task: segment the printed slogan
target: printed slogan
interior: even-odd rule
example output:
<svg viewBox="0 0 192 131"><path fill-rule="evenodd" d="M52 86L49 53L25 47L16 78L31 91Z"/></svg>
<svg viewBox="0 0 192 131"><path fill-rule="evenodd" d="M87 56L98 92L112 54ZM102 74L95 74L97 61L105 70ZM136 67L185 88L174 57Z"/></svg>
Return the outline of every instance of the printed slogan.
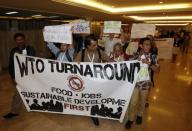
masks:
<svg viewBox="0 0 192 131"><path fill-rule="evenodd" d="M111 63L92 63L86 62L80 63L70 62L63 62L35 57L31 57L18 54L15 54L15 70L16 76L17 88L24 103L28 111L48 112L53 113L67 114L88 116L105 118L110 119L118 120L122 122L126 112L137 78L138 73L140 70L140 62L136 61L113 62Z"/></svg>

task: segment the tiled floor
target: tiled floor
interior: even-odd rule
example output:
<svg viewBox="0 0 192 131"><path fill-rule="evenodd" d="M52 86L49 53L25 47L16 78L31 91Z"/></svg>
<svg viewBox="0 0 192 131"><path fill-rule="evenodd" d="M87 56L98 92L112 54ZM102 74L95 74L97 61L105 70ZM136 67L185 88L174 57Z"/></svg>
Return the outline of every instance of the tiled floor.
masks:
<svg viewBox="0 0 192 131"><path fill-rule="evenodd" d="M150 105L148 109L146 109L145 116L143 124L139 126L134 124L130 130L135 131L192 131L192 50L188 55L184 54L185 55L180 54L177 56L177 60L173 63L167 60L160 61L161 65L161 69L160 73L155 75L155 88L151 89L150 100ZM76 116L42 113L34 113L36 112L28 113L23 106L20 116L16 118L11 120L5 120L2 116L7 113L10 109L11 100L13 93L14 86L12 84L7 73L0 74L0 97L0 131L86 131L121 131L126 130L124 127L126 117L123 124L116 121L107 120L101 119L101 124L98 128L93 124L89 117Z"/></svg>

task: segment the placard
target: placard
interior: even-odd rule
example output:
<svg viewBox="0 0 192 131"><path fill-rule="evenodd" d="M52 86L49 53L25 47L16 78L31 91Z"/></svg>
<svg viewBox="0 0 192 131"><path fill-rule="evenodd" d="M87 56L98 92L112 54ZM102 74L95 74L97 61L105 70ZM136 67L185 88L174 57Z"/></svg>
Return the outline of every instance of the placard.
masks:
<svg viewBox="0 0 192 131"><path fill-rule="evenodd" d="M106 33L117 33L117 34L121 33L121 21L104 21L104 28L103 32Z"/></svg>
<svg viewBox="0 0 192 131"><path fill-rule="evenodd" d="M147 35L151 35L154 36L155 34L155 25L153 24L146 24L140 23L142 24L133 24L132 27L131 34L131 38L143 38L147 36Z"/></svg>
<svg viewBox="0 0 192 131"><path fill-rule="evenodd" d="M73 27L69 24L63 24L63 25L47 26L44 27L43 32L44 39L46 42L50 42L61 43L72 44L72 31L71 27Z"/></svg>
<svg viewBox="0 0 192 131"><path fill-rule="evenodd" d="M73 28L73 33L76 34L90 34L91 33L90 22L88 21L80 21L82 22L78 22L70 23L73 25L72 30Z"/></svg>

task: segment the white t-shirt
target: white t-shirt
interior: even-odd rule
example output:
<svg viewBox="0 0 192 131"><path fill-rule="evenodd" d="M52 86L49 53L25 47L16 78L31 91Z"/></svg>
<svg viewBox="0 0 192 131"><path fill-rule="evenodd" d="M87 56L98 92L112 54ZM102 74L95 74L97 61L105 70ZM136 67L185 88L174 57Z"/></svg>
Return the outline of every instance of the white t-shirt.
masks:
<svg viewBox="0 0 192 131"><path fill-rule="evenodd" d="M116 43L121 43L121 40L117 38L113 38L111 41L109 38L105 38L103 39L104 41L105 48L105 52L109 57L112 51L113 53L113 48Z"/></svg>
<svg viewBox="0 0 192 131"><path fill-rule="evenodd" d="M27 55L27 51L26 48L22 50L22 54L25 55Z"/></svg>

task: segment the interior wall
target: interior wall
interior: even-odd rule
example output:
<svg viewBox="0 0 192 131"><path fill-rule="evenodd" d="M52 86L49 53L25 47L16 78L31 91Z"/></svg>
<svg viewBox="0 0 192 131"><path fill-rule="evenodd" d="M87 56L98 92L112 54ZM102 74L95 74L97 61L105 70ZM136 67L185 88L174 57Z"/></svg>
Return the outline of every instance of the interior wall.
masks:
<svg viewBox="0 0 192 131"><path fill-rule="evenodd" d="M14 48L16 45L13 39L14 34L18 32L25 34L27 44L33 46L36 50L37 56L45 58L47 58L51 57L51 54L49 50L46 45L46 43L45 41L44 43L42 30L44 26L49 25L53 25L64 24L62 23L54 22L50 22L43 20L40 21L36 20L31 20L27 21L21 20L4 20L0 19L0 71L2 67L3 68L6 69L8 66L9 58L9 54L12 48ZM101 32L101 26L103 26L104 25L100 22L102 21L92 21L91 23L92 33L99 37Z"/></svg>
<svg viewBox="0 0 192 131"><path fill-rule="evenodd" d="M5 68L5 70L8 66L9 58L9 54L12 48L14 48L16 45L13 39L14 34L18 32L25 34L27 44L33 46L36 50L37 56L47 58L51 57L51 54L49 50L46 45L46 43L45 41L44 43L42 30L44 26L49 25L55 25L62 24L64 23L59 23L53 22L55 23L44 21L35 21L29 20L31 21L15 20L0 20L0 68ZM92 23L91 21L92 32L93 34L93 31L96 36L100 36L99 35L101 31L100 24L101 23L97 21L93 21Z"/></svg>
<svg viewBox="0 0 192 131"><path fill-rule="evenodd" d="M16 45L13 38L14 34L18 32L25 34L27 44L33 46L35 49L38 57L51 57L51 54L46 45L46 43L45 41L44 43L42 30L45 25L49 25L58 24L56 23L50 23L46 21L30 21L12 20L0 20L0 68L2 68L6 69L8 66L9 58L9 54L12 48L16 47Z"/></svg>
<svg viewBox="0 0 192 131"><path fill-rule="evenodd" d="M190 41L190 45L192 48L192 24L189 24L187 27L187 31L189 31L191 39Z"/></svg>
<svg viewBox="0 0 192 131"><path fill-rule="evenodd" d="M37 56L44 57L48 57L50 56L50 52L47 47L46 44L46 42L44 42L43 37L42 30L32 30L28 31L18 31L20 32L24 34L25 34L26 38L26 43L29 45L33 46L35 48L37 55ZM0 59L1 67L3 68L8 68L9 54L12 48L16 47L16 45L13 39L13 37L15 33L10 31L0 31Z"/></svg>
<svg viewBox="0 0 192 131"><path fill-rule="evenodd" d="M91 24L92 33L94 33L98 38L100 36L101 30L101 23L98 21L92 21Z"/></svg>
<svg viewBox="0 0 192 131"><path fill-rule="evenodd" d="M187 28L183 26L157 26L158 29L168 31L179 31Z"/></svg>

